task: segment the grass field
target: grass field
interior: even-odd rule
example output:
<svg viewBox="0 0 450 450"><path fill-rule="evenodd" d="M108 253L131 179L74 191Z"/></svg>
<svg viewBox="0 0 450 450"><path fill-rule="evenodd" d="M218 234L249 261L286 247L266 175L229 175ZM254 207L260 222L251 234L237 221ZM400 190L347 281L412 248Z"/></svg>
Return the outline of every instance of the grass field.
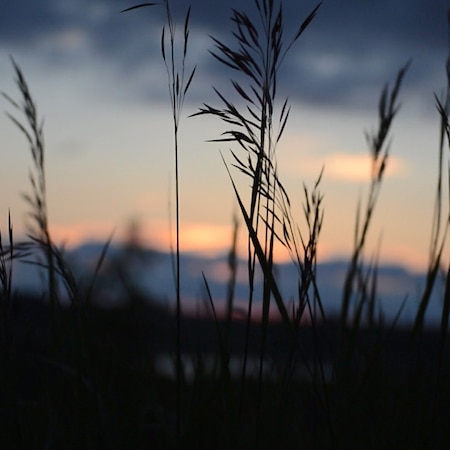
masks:
<svg viewBox="0 0 450 450"><path fill-rule="evenodd" d="M176 235L174 249L176 295L174 312L158 306L126 285L130 294L119 308L99 308L96 302L96 283L105 263L109 239L89 280L80 282L63 253L53 242L48 221L44 133L31 91L19 66L12 60L21 100L5 95L11 107L11 120L26 137L32 159L29 189L24 197L29 207L29 240L15 242L12 217L0 236L1 363L0 368L0 435L6 448L41 449L240 449L353 449L446 449L450 441L450 369L447 345L450 307L450 267L444 266L449 220L448 170L446 165L450 131L447 102L436 98L437 118L441 124L441 140L436 144L439 167L427 277L414 320L408 327L386 319L379 311L377 261L364 261L366 241L389 162L389 136L398 111L403 80L408 75L409 63L400 68L396 78L380 92L376 131L366 136L372 163L367 199L359 203L355 224L354 241L345 281L336 301L341 305L339 317L330 318L323 307L316 277L317 250L323 219L321 172L313 186L304 186L303 210L306 226L303 230L292 211L291 200L278 174L277 143L281 140L290 113L289 100L277 97L277 76L288 53L320 13L320 4L300 23L292 36L285 37L281 1L255 0L246 11L231 11L234 45L212 39L212 55L229 71L235 98L227 98L217 86L217 105L204 104L194 116L213 116L223 124L223 133L216 139L231 147L232 164L224 163L238 207L234 238L230 244L228 293L224 314L219 315L205 276L204 280L207 314L196 317L183 315L183 293L180 286L179 152L183 150L178 135L185 99L197 69L189 61L190 9L186 11L184 23L175 24L168 0L164 0L167 21L160 40L162 60L167 69L174 138ZM27 298L12 289L15 262L31 260L40 267L46 281L45 297ZM247 265L249 294L245 313L236 319L234 288L236 277L238 223L242 223L248 239ZM276 244L286 247L299 274L295 303L282 297L277 281L274 255ZM436 284L444 284L440 327L432 331L425 329L425 315ZM238 190L240 176L249 181L249 192ZM262 283L262 298L253 298L255 283ZM135 15L140 8L157 6L149 2L126 10ZM256 302L263 305L258 322L253 315ZM118 270L110 275L128 283L125 275ZM279 321L270 320L275 312Z"/></svg>

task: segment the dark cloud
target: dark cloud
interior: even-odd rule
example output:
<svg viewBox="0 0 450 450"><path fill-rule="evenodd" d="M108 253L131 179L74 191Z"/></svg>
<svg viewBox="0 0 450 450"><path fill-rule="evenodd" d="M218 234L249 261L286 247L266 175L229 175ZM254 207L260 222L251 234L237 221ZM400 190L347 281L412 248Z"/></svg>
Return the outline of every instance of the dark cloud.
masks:
<svg viewBox="0 0 450 450"><path fill-rule="evenodd" d="M63 29L71 24L72 18L65 17L56 10L54 2L50 1L44 1L38 2L30 0L20 0L15 2L7 1L2 2L0 9L0 38L3 46L8 45L20 46L21 45L31 45L39 37L51 30Z"/></svg>
<svg viewBox="0 0 450 450"><path fill-rule="evenodd" d="M325 0L313 22L289 55L280 75L281 94L289 88L291 100L333 106L364 107L385 82L393 79L398 68L411 58L413 62L405 88L416 95L429 95L441 86L435 84L444 79L444 71L448 42L446 0ZM2 3L0 7L0 47L10 53L19 48L42 51L42 42L50 36L57 37L67 29L79 31L87 38L90 52L100 61L112 62L118 71L117 76L129 81L148 64L161 64L159 38L165 16L162 5L121 14L120 10L138 3L130 0L19 0ZM234 0L215 2L208 0L192 0L191 35L193 43L196 35L204 44L210 33L224 40L229 39L231 27L230 14L231 8L241 9L244 5L257 21L253 1ZM207 85L214 84L219 87L227 85L231 74L205 52L204 55L192 54L194 64L199 59L199 71L191 100L198 100L206 94ZM287 39L317 3L311 1L300 2L292 0L284 2L285 30ZM182 26L187 2L182 0L172 0L175 20ZM134 86L138 97L145 98L160 91L137 81ZM47 64L66 64L67 60L57 56L47 49L41 53ZM64 52L64 42L58 51Z"/></svg>

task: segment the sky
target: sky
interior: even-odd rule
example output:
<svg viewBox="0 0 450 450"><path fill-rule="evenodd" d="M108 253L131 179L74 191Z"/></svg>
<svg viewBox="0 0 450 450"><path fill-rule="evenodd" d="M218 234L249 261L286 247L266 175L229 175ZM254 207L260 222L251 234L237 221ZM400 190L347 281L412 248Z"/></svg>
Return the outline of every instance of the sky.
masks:
<svg viewBox="0 0 450 450"><path fill-rule="evenodd" d="M0 90L19 100L10 55L23 71L44 122L49 217L55 242L73 246L90 239L105 239L114 231L114 239L123 239L132 222L139 223L144 244L167 250L173 237L174 181L173 135L166 73L160 50L160 36L165 17L162 5L121 14L121 10L137 3L130 0L0 0ZM388 168L370 232L367 258L374 252L381 237L381 259L419 270L427 264L437 172L439 125L435 96L442 97L446 83L445 68L448 52L447 1L441 0L325 0L312 23L287 55L279 75L279 106L287 95L292 109L284 136L277 149L279 173L294 205L299 227L306 231L302 213L303 183L311 187L324 166L320 189L324 196L324 222L319 245L319 260L348 256L352 249L357 203L367 195L370 165L365 133L376 129L378 99L385 82L393 82L398 71L410 58L412 62L400 94L401 108L393 124ZM235 199L220 153L230 162L229 145L206 142L226 131L224 125L211 117L189 117L205 103L220 107L213 86L240 102L230 89L231 73L209 55L213 45L210 35L229 42L232 29L231 8L243 9L251 16L255 10L253 1L233 0L217 2L192 0L188 68L198 67L185 102L180 128L180 209L182 250L214 253L230 247ZM31 191L27 175L32 164L26 141L4 113L0 117L1 154L0 227L5 235L9 209L17 237L26 232L26 205L21 194ZM287 40L316 5L315 1L283 1ZM171 0L172 9L181 33L188 1ZM0 97L0 110L14 112L6 100ZM248 182L239 184L244 198L248 198ZM246 239L241 226L241 243Z"/></svg>

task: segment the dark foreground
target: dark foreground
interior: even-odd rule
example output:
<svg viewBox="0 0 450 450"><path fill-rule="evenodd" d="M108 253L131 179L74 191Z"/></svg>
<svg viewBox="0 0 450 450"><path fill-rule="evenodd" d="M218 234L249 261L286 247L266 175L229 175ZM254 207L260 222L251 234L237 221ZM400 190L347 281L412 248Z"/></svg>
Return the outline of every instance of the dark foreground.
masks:
<svg viewBox="0 0 450 450"><path fill-rule="evenodd" d="M450 367L448 350L442 348L438 332L429 330L413 339L410 330L375 327L340 333L336 322L303 326L294 337L281 323L271 323L265 343L263 372L259 375L262 335L258 323L251 323L248 351L245 359L246 326L244 321L235 321L229 326L207 318L184 317L182 324L182 348L184 376L178 384L175 377L175 319L165 309L138 300L117 309L75 307L56 311L54 323L48 308L38 299L21 298L14 301L3 315L1 325L0 399L0 425L1 447L7 449L216 449L257 448L310 449L315 448L358 449L447 448L450 441ZM177 394L180 398L179 410L181 437L177 438ZM241 377L244 359L247 365L246 378Z"/></svg>

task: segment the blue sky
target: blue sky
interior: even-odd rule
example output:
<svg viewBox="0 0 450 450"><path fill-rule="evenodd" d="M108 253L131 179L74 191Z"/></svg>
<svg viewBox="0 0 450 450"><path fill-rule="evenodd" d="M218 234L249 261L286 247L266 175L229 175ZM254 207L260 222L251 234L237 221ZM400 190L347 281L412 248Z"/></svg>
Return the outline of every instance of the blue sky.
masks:
<svg viewBox="0 0 450 450"><path fill-rule="evenodd" d="M87 238L106 238L114 228L118 240L125 234L129 221L140 220L146 243L168 249L169 242L169 203L173 209L173 162L171 125L165 69L160 54L160 35L165 15L161 5L123 14L119 12L135 3L123 0L25 0L10 2L0 2L0 90L18 99L9 55L13 56L23 70L45 122L49 211L55 240L74 245ZM325 0L313 22L288 55L280 75L280 105L287 94L293 109L278 154L280 175L298 209L299 224L303 226L301 211L303 181L311 186L324 164L325 168L321 189L324 194L325 217L319 255L323 260L350 253L358 198L366 193L369 171L364 131L376 129L378 96L385 82L394 80L397 71L409 58L413 59L400 96L402 107L393 127L390 164L372 227L370 248L374 248L382 233L382 258L417 268L426 264L437 170L438 124L434 93L441 95L445 86L445 66L448 52L447 1L401 0L379 1ZM224 129L219 122L203 117L182 119L180 134L182 249L212 252L226 248L231 238L232 213L235 207L232 190L218 150L228 158L228 147L205 142L218 136ZM251 13L255 7L252 1L222 1L192 0L189 64L199 67L185 104L184 117L196 111L205 102L218 105L212 86L229 93L229 73L207 53L213 47L209 35L228 40L231 31L230 8L243 8ZM2 151L0 205L1 228L5 231L7 214L10 207L17 235L23 232L26 206L20 194L29 190L27 174L32 162L25 141L4 114L0 119ZM284 1L287 37L315 6L315 1ZM181 28L187 3L180 0L170 3ZM1 110L11 110L7 102L1 99Z"/></svg>

